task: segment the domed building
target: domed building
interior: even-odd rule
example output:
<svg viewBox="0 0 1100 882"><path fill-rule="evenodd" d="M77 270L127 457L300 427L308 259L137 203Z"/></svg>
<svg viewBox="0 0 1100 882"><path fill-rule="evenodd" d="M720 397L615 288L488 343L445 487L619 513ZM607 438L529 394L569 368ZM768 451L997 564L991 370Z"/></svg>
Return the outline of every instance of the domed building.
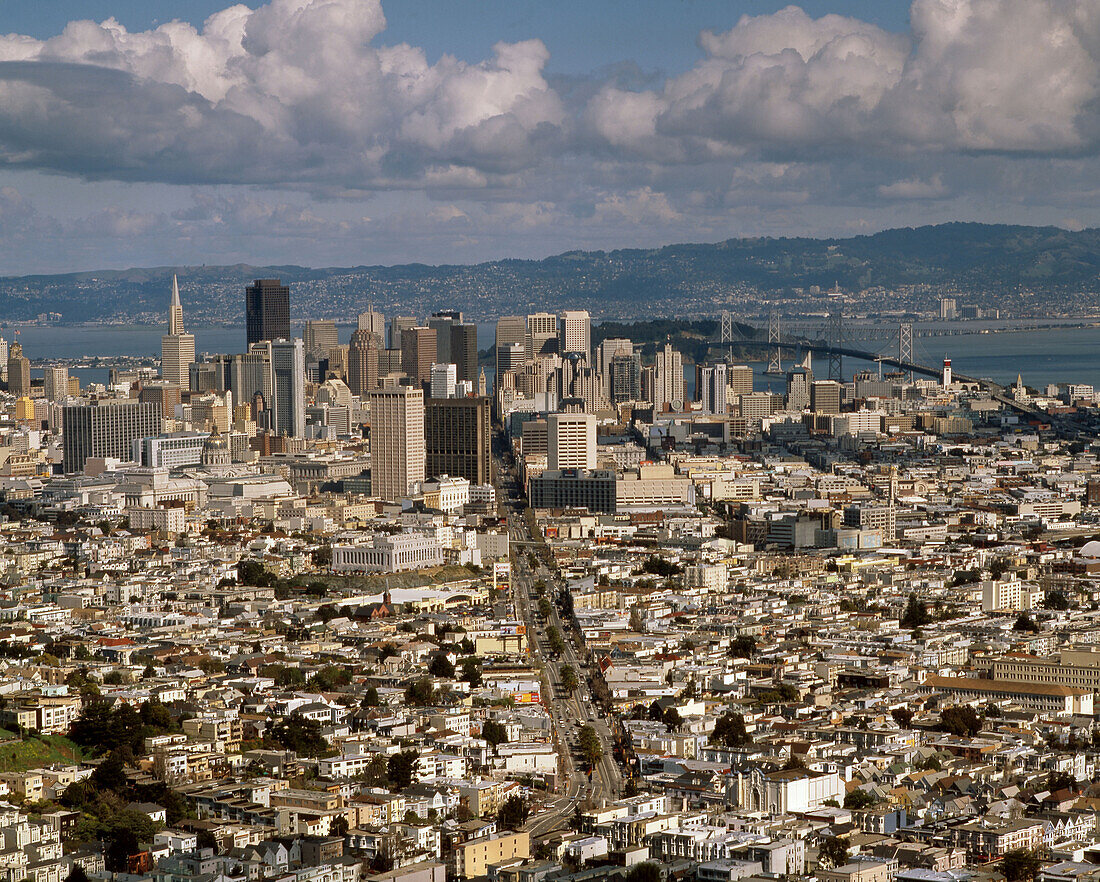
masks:
<svg viewBox="0 0 1100 882"><path fill-rule="evenodd" d="M1091 540L1084 545L1079 552L1078 555L1083 558L1096 559L1100 558L1100 541L1095 540Z"/></svg>
<svg viewBox="0 0 1100 882"><path fill-rule="evenodd" d="M204 443L201 455L201 464L204 469L213 474L225 474L232 469L232 458L229 440L218 431L216 427Z"/></svg>

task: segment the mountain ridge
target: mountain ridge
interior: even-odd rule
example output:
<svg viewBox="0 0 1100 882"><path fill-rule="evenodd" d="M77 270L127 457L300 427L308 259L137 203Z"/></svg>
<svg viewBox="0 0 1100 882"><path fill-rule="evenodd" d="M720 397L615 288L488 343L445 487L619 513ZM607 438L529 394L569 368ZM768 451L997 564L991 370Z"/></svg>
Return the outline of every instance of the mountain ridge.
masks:
<svg viewBox="0 0 1100 882"><path fill-rule="evenodd" d="M1065 296L1081 298L1081 308L1095 307L1100 289L1100 228L1071 231L1057 227L950 222L945 224L895 228L846 238L780 237L743 237L712 243L674 243L654 248L566 251L540 259L508 258L471 264L412 264L311 267L292 264L251 264L139 267L0 277L0 315L11 321L29 320L44 312L61 312L64 321L154 321L166 308L165 290L173 273L180 274L185 311L199 321L232 321L242 314L242 284L253 278L275 276L304 290L292 306L297 318L350 317L373 301L381 309L424 313L441 307L461 308L475 318L570 305L610 318L630 318L664 309L669 315L745 307L747 297L779 301L806 297L808 289L838 286L847 293L880 290L894 299L899 308L924 308L937 293L958 292L978 303L1012 306L1012 299L1046 303Z"/></svg>

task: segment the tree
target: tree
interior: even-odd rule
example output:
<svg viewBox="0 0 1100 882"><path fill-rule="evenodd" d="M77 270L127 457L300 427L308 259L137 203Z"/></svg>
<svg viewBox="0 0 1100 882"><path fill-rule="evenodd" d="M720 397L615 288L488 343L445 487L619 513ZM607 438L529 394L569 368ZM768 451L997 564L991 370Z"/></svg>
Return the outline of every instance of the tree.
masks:
<svg viewBox="0 0 1100 882"><path fill-rule="evenodd" d="M327 755L332 750L320 731L321 727L318 722L295 713L290 716L279 720L269 727L264 736L265 746L291 750L300 756L315 757Z"/></svg>
<svg viewBox="0 0 1100 882"><path fill-rule="evenodd" d="M501 723L495 720L489 719L483 724L481 737L493 747L494 751L499 743L508 743L508 736L506 727Z"/></svg>
<svg viewBox="0 0 1100 882"><path fill-rule="evenodd" d="M663 578L669 578L683 572L683 568L660 557L655 555L648 558L642 566L642 571L649 574L661 576Z"/></svg>
<svg viewBox="0 0 1100 882"><path fill-rule="evenodd" d="M419 752L415 750L407 750L391 755L387 760L387 775L389 784L392 790L402 790L410 786L419 760Z"/></svg>
<svg viewBox="0 0 1100 882"><path fill-rule="evenodd" d="M849 850L846 843L838 837L826 837L822 842L819 851L819 865L833 868L842 866L848 862Z"/></svg>
<svg viewBox="0 0 1100 882"><path fill-rule="evenodd" d="M438 653L432 656L428 668L428 672L434 676L446 679L454 678L455 672L454 666L444 653Z"/></svg>
<svg viewBox="0 0 1100 882"><path fill-rule="evenodd" d="M562 666L559 672L562 687L565 691L570 693L577 689L579 682L574 668L567 664Z"/></svg>
<svg viewBox="0 0 1100 882"><path fill-rule="evenodd" d="M661 882L662 876L659 864L649 861L634 865L625 877L625 882Z"/></svg>
<svg viewBox="0 0 1100 882"><path fill-rule="evenodd" d="M914 716L913 711L905 707L898 707L891 710L891 716L900 728L908 728L910 725Z"/></svg>
<svg viewBox="0 0 1100 882"><path fill-rule="evenodd" d="M868 808L876 804L877 800L874 795L867 791L860 789L856 789L847 793L844 798L843 807L846 809L856 809L856 810Z"/></svg>
<svg viewBox="0 0 1100 882"><path fill-rule="evenodd" d="M339 814L330 824L329 832L331 836L345 837L349 828L348 822L345 816Z"/></svg>
<svg viewBox="0 0 1100 882"><path fill-rule="evenodd" d="M711 742L728 747L740 747L751 743L751 739L746 729L743 715L729 711L718 718L710 738Z"/></svg>
<svg viewBox="0 0 1100 882"><path fill-rule="evenodd" d="M462 660L461 667L460 679L469 684L472 688L476 688L480 686L482 682L481 663L475 656L470 656Z"/></svg>
<svg viewBox="0 0 1100 882"><path fill-rule="evenodd" d="M1024 611L1017 618L1013 626L1014 631L1022 632L1025 631L1035 633L1039 632L1040 629L1037 623Z"/></svg>
<svg viewBox="0 0 1100 882"><path fill-rule="evenodd" d="M426 678L421 678L408 686L405 694L406 702L411 705L418 706L424 706L434 704L434 689L430 679Z"/></svg>
<svg viewBox="0 0 1100 882"><path fill-rule="evenodd" d="M586 725L578 732L578 743L582 756L587 763L594 766L603 756L603 748L596 730L590 725Z"/></svg>
<svg viewBox="0 0 1100 882"><path fill-rule="evenodd" d="M1047 789L1053 793L1062 790L1071 790L1076 789L1077 783L1076 778L1068 772L1056 771L1050 773L1047 780Z"/></svg>
<svg viewBox="0 0 1100 882"><path fill-rule="evenodd" d="M504 829L517 830L525 824L530 812L528 804L521 796L513 795L508 798L499 809L497 815L498 824Z"/></svg>
<svg viewBox="0 0 1100 882"><path fill-rule="evenodd" d="M257 673L262 677L271 678L275 681L275 685L281 687L291 687L304 685L306 681L305 674L297 667L277 664L261 665Z"/></svg>
<svg viewBox="0 0 1100 882"><path fill-rule="evenodd" d="M900 620L900 625L905 628L917 628L931 623L932 618L928 611L927 606L915 593L910 593L905 610Z"/></svg>
<svg viewBox="0 0 1100 882"><path fill-rule="evenodd" d="M64 882L89 882L89 878L83 867L74 863L73 867L69 874L65 877Z"/></svg>
<svg viewBox="0 0 1100 882"><path fill-rule="evenodd" d="M1005 876L1006 882L1032 882L1036 879L1040 866L1039 856L1034 851L1027 849L1016 849L1005 853L1002 862L1002 870Z"/></svg>
<svg viewBox="0 0 1100 882"><path fill-rule="evenodd" d="M731 643L727 653L731 658L742 658L751 659L755 653L756 649L756 641L754 637L750 635L738 635Z"/></svg>
<svg viewBox="0 0 1100 882"><path fill-rule="evenodd" d="M1070 609L1070 602L1065 593L1057 589L1053 589L1046 593L1043 603L1043 607L1049 610L1062 611Z"/></svg>
<svg viewBox="0 0 1100 882"><path fill-rule="evenodd" d="M644 614L640 606L635 605L631 609L628 623L630 630L636 633L645 633L646 627Z"/></svg>
<svg viewBox="0 0 1100 882"><path fill-rule="evenodd" d="M683 720L678 710L674 707L669 707L662 713L662 721L670 732L678 730L683 724Z"/></svg>
<svg viewBox="0 0 1100 882"><path fill-rule="evenodd" d="M197 847L200 849L212 849L216 854L219 850L219 844L217 839L213 832L209 830L204 829L197 832Z"/></svg>
<svg viewBox="0 0 1100 882"><path fill-rule="evenodd" d="M940 714L940 723L935 728L961 737L972 737L982 730L982 718L975 709L969 706L952 706L943 709Z"/></svg>
<svg viewBox="0 0 1100 882"><path fill-rule="evenodd" d="M389 782L388 769L388 759L385 755L379 754L372 757L364 771L357 776L358 780L361 780L369 786L376 787L386 786Z"/></svg>

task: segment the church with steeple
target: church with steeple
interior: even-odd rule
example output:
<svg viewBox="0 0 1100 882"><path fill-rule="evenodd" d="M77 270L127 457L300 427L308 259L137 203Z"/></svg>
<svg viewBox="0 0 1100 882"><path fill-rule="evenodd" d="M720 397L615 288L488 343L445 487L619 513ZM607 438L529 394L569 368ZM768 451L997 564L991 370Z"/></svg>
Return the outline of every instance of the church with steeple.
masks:
<svg viewBox="0 0 1100 882"><path fill-rule="evenodd" d="M163 379L177 386L183 391L189 391L190 367L195 360L195 337L184 330L182 305L180 301L177 277L173 274L171 301L168 320L168 333L162 337L161 375Z"/></svg>

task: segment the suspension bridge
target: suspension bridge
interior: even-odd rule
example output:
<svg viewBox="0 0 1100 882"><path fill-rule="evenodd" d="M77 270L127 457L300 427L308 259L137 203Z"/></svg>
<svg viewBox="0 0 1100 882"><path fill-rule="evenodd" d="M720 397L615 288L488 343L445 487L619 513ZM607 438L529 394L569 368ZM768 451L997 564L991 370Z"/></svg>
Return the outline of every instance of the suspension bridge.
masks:
<svg viewBox="0 0 1100 882"><path fill-rule="evenodd" d="M917 361L912 322L901 322L896 326L865 326L849 330L845 325L842 310L838 304L821 321L805 320L783 323L777 310L770 313L766 329L735 321L731 313L722 312L716 342L729 345L741 344L767 347L767 374L783 373L783 357L785 349L790 354L812 352L828 356L828 379L843 382L843 358L849 358L890 366L913 375L942 378L944 366ZM1005 387L987 378L978 378L955 372L953 381L976 385L993 399L1030 420L1049 424L1061 434L1075 435L1084 428L1069 415L1052 415L1008 394ZM853 344L866 342L879 344L877 349L865 349Z"/></svg>

